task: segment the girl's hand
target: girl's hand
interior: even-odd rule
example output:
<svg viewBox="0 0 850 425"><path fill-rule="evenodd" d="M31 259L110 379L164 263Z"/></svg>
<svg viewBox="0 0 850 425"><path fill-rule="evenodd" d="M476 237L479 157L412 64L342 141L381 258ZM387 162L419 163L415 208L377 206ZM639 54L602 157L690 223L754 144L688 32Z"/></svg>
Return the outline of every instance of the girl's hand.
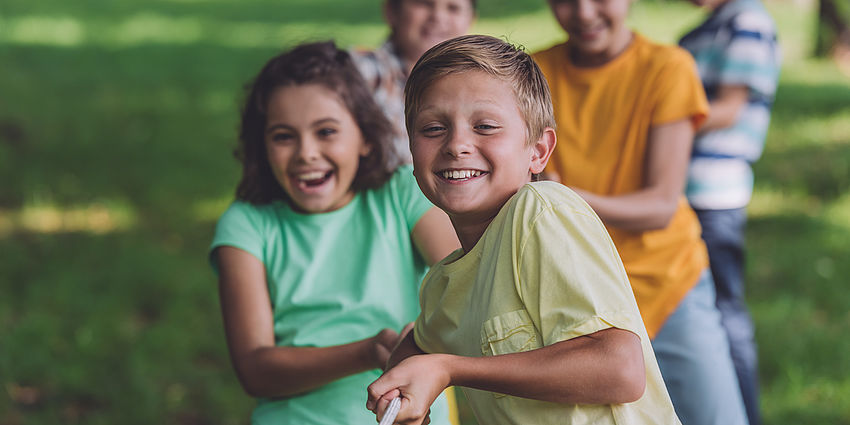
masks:
<svg viewBox="0 0 850 425"><path fill-rule="evenodd" d="M434 354L409 357L385 373L368 387L367 409L375 413L379 421L382 417L391 400L397 396L401 396L401 407L395 422L403 424L422 424L430 422L428 416L431 405L441 392L450 385L450 377L445 366L442 362L444 355Z"/></svg>
<svg viewBox="0 0 850 425"><path fill-rule="evenodd" d="M400 335L391 329L384 329L368 340L369 344L369 355L372 360L372 364L377 368L384 370L390 355L400 340Z"/></svg>

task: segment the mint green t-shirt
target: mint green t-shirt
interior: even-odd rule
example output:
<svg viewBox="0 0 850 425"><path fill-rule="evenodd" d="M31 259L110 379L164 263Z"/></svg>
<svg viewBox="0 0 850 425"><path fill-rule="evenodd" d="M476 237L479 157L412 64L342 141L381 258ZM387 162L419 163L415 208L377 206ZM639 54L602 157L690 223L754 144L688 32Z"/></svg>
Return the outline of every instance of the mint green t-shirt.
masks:
<svg viewBox="0 0 850 425"><path fill-rule="evenodd" d="M350 203L335 211L319 214L301 214L294 211L283 200L262 206L235 201L219 220L210 252L221 246L232 246L252 254L265 265L273 312L276 346L329 346L347 343L371 337L384 328L399 330L418 316L418 288L427 267L412 242L411 233L416 223L432 205L422 194L413 177L411 167L405 166L396 171L389 182L377 189L359 192ZM340 379L303 395L279 399L260 399L252 417L253 424L376 424L375 416L365 408L367 386L381 375L379 370L372 370ZM443 397L432 408L431 423L448 424L446 403ZM212 266L217 269L215 256L211 255Z"/></svg>

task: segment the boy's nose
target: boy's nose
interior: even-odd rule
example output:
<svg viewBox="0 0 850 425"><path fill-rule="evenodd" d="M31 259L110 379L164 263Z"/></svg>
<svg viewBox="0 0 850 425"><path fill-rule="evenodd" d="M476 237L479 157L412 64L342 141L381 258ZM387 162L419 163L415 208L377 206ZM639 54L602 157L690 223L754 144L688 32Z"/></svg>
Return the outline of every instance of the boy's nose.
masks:
<svg viewBox="0 0 850 425"><path fill-rule="evenodd" d="M444 146L444 153L456 158L472 153L474 149L471 138L461 132L453 129L448 136Z"/></svg>

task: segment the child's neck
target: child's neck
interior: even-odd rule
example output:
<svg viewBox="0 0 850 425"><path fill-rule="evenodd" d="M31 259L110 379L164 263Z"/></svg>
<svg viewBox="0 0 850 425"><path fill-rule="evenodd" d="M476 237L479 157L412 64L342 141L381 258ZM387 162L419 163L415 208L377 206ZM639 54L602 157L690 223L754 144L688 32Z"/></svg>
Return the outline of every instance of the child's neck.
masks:
<svg viewBox="0 0 850 425"><path fill-rule="evenodd" d="M570 60L576 67L585 67L589 68L602 66L612 61L624 53L632 43L634 38L634 33L630 30L626 29L615 37L613 43L601 52L589 53L583 52L573 46L568 51Z"/></svg>
<svg viewBox="0 0 850 425"><path fill-rule="evenodd" d="M450 215L450 218L463 250L464 254L469 253L481 238L488 227L495 217L490 217L486 219L474 218L467 218Z"/></svg>

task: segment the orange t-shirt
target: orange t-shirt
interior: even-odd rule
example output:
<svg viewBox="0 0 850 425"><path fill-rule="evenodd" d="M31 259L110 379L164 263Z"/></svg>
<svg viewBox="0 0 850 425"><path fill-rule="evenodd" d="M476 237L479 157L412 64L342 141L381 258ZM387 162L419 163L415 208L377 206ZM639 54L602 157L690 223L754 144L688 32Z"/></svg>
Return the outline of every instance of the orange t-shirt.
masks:
<svg viewBox="0 0 850 425"><path fill-rule="evenodd" d="M645 161L649 131L654 126L690 118L696 129L708 114L708 103L693 60L688 52L677 47L656 44L635 33L631 45L613 61L599 67L583 68L574 66L569 60L566 42L532 55L547 78L550 87L557 126L557 144L546 170L558 172L564 184L602 195L622 195L641 189L646 173ZM696 216L682 194L678 208L667 228L660 230L637 232L607 227L622 259L648 332L653 337L698 279L708 264L707 250L700 236L701 230Z"/></svg>

